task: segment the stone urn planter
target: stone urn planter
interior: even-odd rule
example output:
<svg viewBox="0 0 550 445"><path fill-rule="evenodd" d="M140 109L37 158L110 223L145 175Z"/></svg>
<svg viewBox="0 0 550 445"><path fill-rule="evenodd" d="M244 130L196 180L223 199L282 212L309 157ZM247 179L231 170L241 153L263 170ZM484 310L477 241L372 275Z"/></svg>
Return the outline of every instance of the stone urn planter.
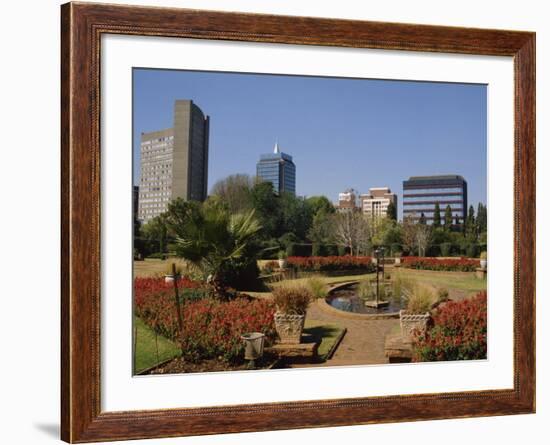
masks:
<svg viewBox="0 0 550 445"><path fill-rule="evenodd" d="M486 270L487 268L487 260L485 259L480 259L480 267L482 270Z"/></svg>
<svg viewBox="0 0 550 445"><path fill-rule="evenodd" d="M276 312L274 316L275 326L278 335L279 335L281 343L286 344L300 344L302 332L304 327L305 318L305 314L301 315L297 314L288 314L280 312Z"/></svg>
<svg viewBox="0 0 550 445"><path fill-rule="evenodd" d="M405 310L401 310L399 314L400 314L400 320L401 332L402 336L405 341L411 341L413 331L417 330L423 333L425 333L427 329L427 325L430 318L430 314L428 311L424 314L411 313Z"/></svg>
<svg viewBox="0 0 550 445"><path fill-rule="evenodd" d="M286 259L278 259L278 264L280 269L285 269L287 264L287 263Z"/></svg>

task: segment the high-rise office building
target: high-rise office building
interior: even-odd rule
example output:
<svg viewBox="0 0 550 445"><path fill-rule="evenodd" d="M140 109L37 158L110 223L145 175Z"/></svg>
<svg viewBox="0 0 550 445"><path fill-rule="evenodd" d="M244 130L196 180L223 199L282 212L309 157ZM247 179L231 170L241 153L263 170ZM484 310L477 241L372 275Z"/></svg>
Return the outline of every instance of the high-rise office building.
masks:
<svg viewBox="0 0 550 445"><path fill-rule="evenodd" d="M279 193L283 192L296 193L296 168L291 156L280 151L278 144L276 142L273 153L265 154L261 155L257 165L257 177L264 181L272 183L275 192Z"/></svg>
<svg viewBox="0 0 550 445"><path fill-rule="evenodd" d="M207 194L209 128L209 117L204 115L200 108L190 100L176 100L174 106L174 124L172 128L156 131L141 134L141 176L139 190L138 217L142 222L146 222L166 211L169 201L179 197L185 200L205 201Z"/></svg>
<svg viewBox="0 0 550 445"><path fill-rule="evenodd" d="M394 204L397 213L397 195L391 191L388 187L378 187L376 188L370 188L368 194L361 194L359 198L361 210L365 216L375 218L386 217L390 203Z"/></svg>
<svg viewBox="0 0 550 445"><path fill-rule="evenodd" d="M427 223L433 222L435 206L439 202L441 218L443 222L446 207L449 205L451 209L453 217L453 225L457 220L461 225L467 215L467 183L463 177L459 175L439 175L435 176L413 176L403 182L403 217L412 216L419 218L423 214Z"/></svg>

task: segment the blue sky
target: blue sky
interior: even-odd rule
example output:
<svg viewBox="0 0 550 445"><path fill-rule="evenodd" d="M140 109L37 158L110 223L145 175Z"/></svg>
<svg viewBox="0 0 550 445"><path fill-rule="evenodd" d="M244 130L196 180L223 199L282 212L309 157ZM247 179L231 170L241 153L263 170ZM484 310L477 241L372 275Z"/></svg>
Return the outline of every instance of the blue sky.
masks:
<svg viewBox="0 0 550 445"><path fill-rule="evenodd" d="M402 204L402 181L411 176L441 174L461 174L468 182L469 204L486 203L486 126L486 85L269 75L168 70L134 69L133 77L134 147L134 182L139 184L139 151L140 133L172 127L173 102L177 99L191 99L210 117L209 188L218 180L234 173L254 174L260 154L271 152L277 139L281 150L293 156L297 172L297 194L305 196L324 195L334 202L339 192L351 187L364 193L371 187L389 186L399 197L400 215Z"/></svg>

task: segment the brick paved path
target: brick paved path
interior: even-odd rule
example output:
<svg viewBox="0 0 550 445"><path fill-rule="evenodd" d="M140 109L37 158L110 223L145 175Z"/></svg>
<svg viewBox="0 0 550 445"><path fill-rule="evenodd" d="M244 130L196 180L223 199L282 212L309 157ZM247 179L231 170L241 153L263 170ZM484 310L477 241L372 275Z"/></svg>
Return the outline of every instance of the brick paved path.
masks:
<svg viewBox="0 0 550 445"><path fill-rule="evenodd" d="M384 353L384 344L386 335L397 325L399 325L399 319L391 319L365 320L346 318L345 314L339 316L338 314L321 309L322 301L317 301L308 308L307 317L314 320L326 321L347 328L347 331L344 337L332 358L326 362L318 365L310 365L316 366L354 365L363 364L377 364L388 363Z"/></svg>

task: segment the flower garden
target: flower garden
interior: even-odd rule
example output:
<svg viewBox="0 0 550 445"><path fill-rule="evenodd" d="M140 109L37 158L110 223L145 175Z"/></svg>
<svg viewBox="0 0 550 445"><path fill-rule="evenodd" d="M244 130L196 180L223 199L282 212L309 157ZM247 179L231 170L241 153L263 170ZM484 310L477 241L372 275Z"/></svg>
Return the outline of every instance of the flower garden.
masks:
<svg viewBox="0 0 550 445"><path fill-rule="evenodd" d="M487 292L481 292L470 299L459 301L450 301L433 311L431 324L425 332L416 332L413 347L413 361L441 361L485 359L487 354Z"/></svg>
<svg viewBox="0 0 550 445"><path fill-rule="evenodd" d="M287 301L283 304L280 297L270 298L270 292L261 293L236 291L227 299L216 298L212 293L212 287L206 280L183 278L177 280L178 300L175 296L174 282L165 280L164 276L150 277L136 277L134 281L134 314L155 336L172 342L174 346L170 363L159 371L154 368L147 372L187 372L219 370L245 369L243 333L258 332L264 334L266 349L279 341L274 321L277 310L296 303L292 296L296 291L296 286L286 286L287 281L301 284L302 306L307 299L326 296L329 283L354 279L354 274L336 279L324 274L336 271L359 271L372 281L376 267L371 257L328 256L324 257L288 257L286 267L295 270L297 278L276 282ZM426 330L415 332L413 343L413 361L425 361L481 359L486 357L487 314L486 291L478 291L471 297L456 301L429 301L431 318ZM462 281L449 282L449 273L458 277L468 276L479 264L479 260L462 258L449 259L418 257L406 257L401 259L401 268L393 270L390 265L388 270L407 278L419 276L426 270L430 277L441 273L451 286L462 287ZM262 271L272 273L280 268L276 262L270 261L263 264ZM178 323L178 305L183 319L181 330ZM267 366L273 363L274 359L263 363ZM303 273L305 278L298 278Z"/></svg>
<svg viewBox="0 0 550 445"><path fill-rule="evenodd" d="M146 325L156 333L180 345L183 359L192 363L210 359L220 359L230 363L238 362L242 355L244 346L241 336L244 332L262 332L271 343L275 337L273 317L275 309L271 301L253 299L243 296L227 301L220 301L209 297L207 287L202 283L186 279L179 280L178 289L180 296L181 311L185 315L181 333L179 328L173 283L166 283L164 278L135 278L134 283L134 291L135 313Z"/></svg>
<svg viewBox="0 0 550 445"><path fill-rule="evenodd" d="M463 258L445 258L423 257L404 257L402 260L403 267L426 270L443 271L453 271L472 272L480 267L480 261L477 259Z"/></svg>

